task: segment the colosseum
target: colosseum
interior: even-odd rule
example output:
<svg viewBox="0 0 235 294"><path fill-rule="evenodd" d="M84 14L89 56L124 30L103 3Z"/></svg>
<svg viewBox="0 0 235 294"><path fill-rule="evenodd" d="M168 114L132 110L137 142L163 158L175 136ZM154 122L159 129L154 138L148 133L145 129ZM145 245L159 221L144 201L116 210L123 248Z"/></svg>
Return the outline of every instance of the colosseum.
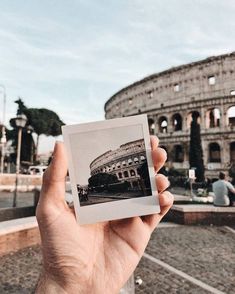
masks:
<svg viewBox="0 0 235 294"><path fill-rule="evenodd" d="M223 55L210 57L203 60L171 68L162 72L148 76L122 89L113 95L105 104L105 115L106 119L118 117L130 116L142 113L147 113L149 125L150 133L158 136L160 140L160 145L168 152L168 158L167 167L173 167L180 170L187 170L189 167L189 154L190 126L192 119L192 114L196 115L201 127L201 136L206 177L213 178L217 177L219 171L227 171L231 165L235 163L235 52Z"/></svg>
<svg viewBox="0 0 235 294"><path fill-rule="evenodd" d="M98 173L108 173L116 175L119 181L126 181L130 183L132 188L138 188L138 182L139 176L137 170L146 160L146 154L144 140L140 139L141 140L137 140L121 145L119 149L113 150L108 151L101 155L91 162L90 167L91 172L91 176L92 176Z"/></svg>

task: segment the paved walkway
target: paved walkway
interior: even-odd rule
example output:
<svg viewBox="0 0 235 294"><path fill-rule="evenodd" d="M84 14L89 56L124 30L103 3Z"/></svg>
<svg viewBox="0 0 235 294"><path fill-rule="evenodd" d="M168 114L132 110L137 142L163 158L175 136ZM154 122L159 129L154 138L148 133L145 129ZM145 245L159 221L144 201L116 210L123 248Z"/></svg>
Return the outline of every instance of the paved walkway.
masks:
<svg viewBox="0 0 235 294"><path fill-rule="evenodd" d="M197 294L212 293L226 293L230 294L234 293L235 285L234 276L235 270L235 266L234 262L235 258L235 231L227 227L211 227L189 226L177 225L169 223L162 223L159 227L153 234L146 251L135 272L135 277L140 277L143 282L141 285L136 285L136 294L148 294L155 293L168 294L175 293L184 294L193 293ZM0 293L4 294L8 293L21 294L31 293L35 287L39 274L41 266L41 254L38 246L24 250L0 258Z"/></svg>
<svg viewBox="0 0 235 294"><path fill-rule="evenodd" d="M17 203L17 207L32 206L34 202L34 192L19 192L18 194ZM7 208L12 207L14 194L12 193L14 192L6 192L0 191L0 209L3 208Z"/></svg>

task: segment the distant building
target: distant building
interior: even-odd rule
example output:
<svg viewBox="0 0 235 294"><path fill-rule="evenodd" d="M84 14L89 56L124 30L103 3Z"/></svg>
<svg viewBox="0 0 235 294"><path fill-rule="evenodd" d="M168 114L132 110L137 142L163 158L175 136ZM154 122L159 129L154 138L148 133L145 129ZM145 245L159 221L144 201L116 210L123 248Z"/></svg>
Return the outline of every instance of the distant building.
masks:
<svg viewBox="0 0 235 294"><path fill-rule="evenodd" d="M134 115L142 113L147 113L149 123L150 133L158 135L160 140L160 144L168 153L168 166L184 170L189 168L189 152L190 126L192 119L192 113L196 113L201 126L201 135L205 169L207 177L217 177L219 170L227 171L232 164L235 164L235 52L232 53L209 58L196 62L172 68L162 72L149 76L122 89L112 96L105 104L105 115L107 119Z"/></svg>
<svg viewBox="0 0 235 294"><path fill-rule="evenodd" d="M91 176L100 173L107 173L111 174L116 175L119 181L126 181L130 183L132 188L138 187L138 182L139 176L137 170L146 160L146 154L144 140L140 139L135 141L129 142L120 146L121 147L115 150L111 150L101 155L91 162L93 163L90 164Z"/></svg>

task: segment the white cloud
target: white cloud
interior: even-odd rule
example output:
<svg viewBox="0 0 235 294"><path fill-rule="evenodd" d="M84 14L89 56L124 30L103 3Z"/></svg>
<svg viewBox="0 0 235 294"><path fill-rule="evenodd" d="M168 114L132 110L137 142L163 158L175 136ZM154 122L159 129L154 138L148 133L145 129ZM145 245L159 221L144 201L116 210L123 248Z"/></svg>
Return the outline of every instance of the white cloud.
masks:
<svg viewBox="0 0 235 294"><path fill-rule="evenodd" d="M0 82L6 86L8 101L7 108L8 118L15 113L16 106L13 102L19 95L23 97L27 106L38 107L47 107L56 111L65 122L72 123L103 118L103 105L108 98L121 88L147 75L184 63L235 50L234 25L235 4L233 0L222 1L216 0L162 0L105 1L101 3L96 1L78 1L58 2L54 6L48 1L39 1L32 0L28 4L6 1L2 7L0 13Z"/></svg>

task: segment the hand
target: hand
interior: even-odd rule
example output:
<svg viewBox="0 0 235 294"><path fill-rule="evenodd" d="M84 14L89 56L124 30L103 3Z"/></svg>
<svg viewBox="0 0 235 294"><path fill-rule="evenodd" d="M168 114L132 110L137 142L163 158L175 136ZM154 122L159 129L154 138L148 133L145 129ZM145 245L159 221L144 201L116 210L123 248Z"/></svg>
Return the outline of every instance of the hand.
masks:
<svg viewBox="0 0 235 294"><path fill-rule="evenodd" d="M37 289L36 293L67 293L71 294L76 293L103 293L117 293L132 274L144 252L152 232L157 225L170 208L173 202L173 196L167 191L163 192L169 185L168 181L165 176L160 174L156 176L161 212L158 214L112 221L82 226L77 223L73 210L69 208L64 199L65 195L65 180L67 172L67 160L63 143L56 143L54 151L54 156L51 164L44 174L41 194L36 213L41 236L44 268ZM155 136L151 138L152 150L152 155L156 172L162 167L166 159L166 151L158 147L158 140Z"/></svg>

